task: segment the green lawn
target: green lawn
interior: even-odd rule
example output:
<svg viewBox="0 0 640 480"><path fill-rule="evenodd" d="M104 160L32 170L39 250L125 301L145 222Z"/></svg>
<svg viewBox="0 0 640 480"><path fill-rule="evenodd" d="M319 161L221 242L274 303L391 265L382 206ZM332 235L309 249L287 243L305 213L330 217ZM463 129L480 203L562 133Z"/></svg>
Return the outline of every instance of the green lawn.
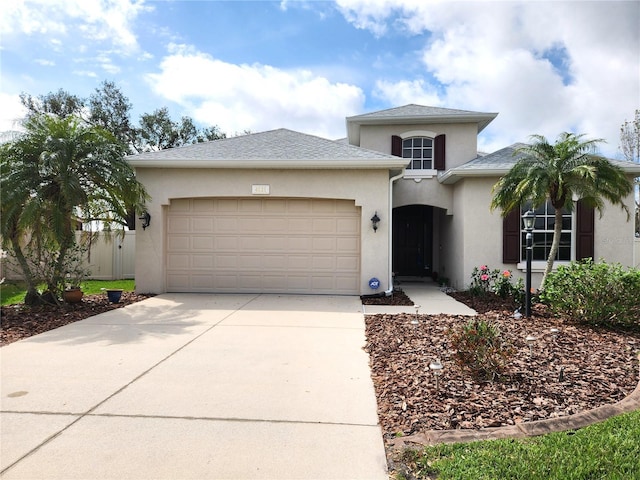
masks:
<svg viewBox="0 0 640 480"><path fill-rule="evenodd" d="M497 440L428 447L422 452L406 452L407 463L415 466L414 475L420 479L514 479L523 480L532 479L582 480L591 479L640 479L640 411L634 411L576 431L555 433L523 440ZM399 474L398 479L405 478Z"/></svg>
<svg viewBox="0 0 640 480"><path fill-rule="evenodd" d="M97 294L101 293L103 289L121 289L125 291L134 291L135 285L135 280L115 280L111 281L95 280L87 280L81 283L81 287L85 295ZM0 286L0 300L1 305L9 305L23 302L26 291L24 283L20 282L6 282Z"/></svg>

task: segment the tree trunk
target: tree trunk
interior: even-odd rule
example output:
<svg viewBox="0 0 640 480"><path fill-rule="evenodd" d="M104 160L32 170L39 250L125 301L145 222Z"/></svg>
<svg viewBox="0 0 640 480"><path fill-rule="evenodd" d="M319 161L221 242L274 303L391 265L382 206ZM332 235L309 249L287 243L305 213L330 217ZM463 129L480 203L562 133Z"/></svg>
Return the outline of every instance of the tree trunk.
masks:
<svg viewBox="0 0 640 480"><path fill-rule="evenodd" d="M13 253L22 271L27 287L24 303L30 306L40 304L40 295L37 290L36 280L23 252L17 239L12 237L11 240L11 245Z"/></svg>
<svg viewBox="0 0 640 480"><path fill-rule="evenodd" d="M562 225L562 209L555 206L555 214L554 216L555 220L554 231L551 249L548 257L540 288L540 290L543 290L547 276L552 271L554 263L559 247L561 237Z"/></svg>

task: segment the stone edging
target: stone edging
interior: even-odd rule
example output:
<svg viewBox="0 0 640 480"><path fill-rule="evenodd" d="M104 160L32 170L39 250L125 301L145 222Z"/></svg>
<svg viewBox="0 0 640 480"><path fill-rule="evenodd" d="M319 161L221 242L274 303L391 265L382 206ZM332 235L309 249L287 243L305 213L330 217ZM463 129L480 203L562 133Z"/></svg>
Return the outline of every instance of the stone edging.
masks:
<svg viewBox="0 0 640 480"><path fill-rule="evenodd" d="M495 427L478 430L466 430L462 429L450 430L431 430L404 437L398 437L392 441L392 447L399 449L415 445L428 446L443 443L458 443L485 440L512 438L523 438L541 435L554 432L573 430L603 421L611 417L640 409L640 380L634 391L629 395L615 404L605 405L586 411L564 417L559 417L500 427ZM637 359L640 360L640 353Z"/></svg>

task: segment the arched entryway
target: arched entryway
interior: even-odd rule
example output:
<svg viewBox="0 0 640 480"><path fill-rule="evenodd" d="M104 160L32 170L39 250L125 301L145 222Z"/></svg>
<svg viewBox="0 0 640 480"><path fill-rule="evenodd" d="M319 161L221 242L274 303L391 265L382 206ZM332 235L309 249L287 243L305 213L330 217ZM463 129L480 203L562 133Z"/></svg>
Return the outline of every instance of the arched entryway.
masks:
<svg viewBox="0 0 640 480"><path fill-rule="evenodd" d="M409 205L393 209L393 271L398 276L431 276L433 268L433 207L425 205Z"/></svg>

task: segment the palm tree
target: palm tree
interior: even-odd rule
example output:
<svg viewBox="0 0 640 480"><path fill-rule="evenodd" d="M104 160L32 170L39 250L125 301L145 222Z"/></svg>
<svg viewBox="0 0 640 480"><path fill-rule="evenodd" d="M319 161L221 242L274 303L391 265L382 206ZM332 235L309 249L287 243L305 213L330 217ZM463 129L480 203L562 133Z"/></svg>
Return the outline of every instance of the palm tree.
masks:
<svg viewBox="0 0 640 480"><path fill-rule="evenodd" d="M603 139L583 139L584 134L565 133L561 134L552 146L543 135L533 135L531 144L516 150L514 154L521 156L513 168L494 185L491 209L501 208L504 215L529 201L535 209L549 201L555 210L555 223L552 243L540 289L544 288L546 277L552 269L560 242L562 225L562 209L571 212L574 207L574 198L579 198L587 205L598 210L601 217L606 201L620 205L629 219L629 211L624 202L626 196L632 192L633 185L622 169L596 153L598 145Z"/></svg>
<svg viewBox="0 0 640 480"><path fill-rule="evenodd" d="M26 303L38 301L35 273L27 260L28 253L39 255L47 253L51 264L51 275L47 278L48 290L56 295L63 285L68 252L75 245L74 218L79 218L86 222L100 222L107 226L114 224L124 225L127 204L132 204L141 209L148 196L143 186L136 180L134 172L125 159L121 144L106 130L88 125L76 116L59 117L43 114L30 117L25 124L26 133L14 141L0 146L0 169L2 174L0 186L3 195L1 232L4 244L15 256L26 278L28 290ZM25 243L34 248L24 250Z"/></svg>

